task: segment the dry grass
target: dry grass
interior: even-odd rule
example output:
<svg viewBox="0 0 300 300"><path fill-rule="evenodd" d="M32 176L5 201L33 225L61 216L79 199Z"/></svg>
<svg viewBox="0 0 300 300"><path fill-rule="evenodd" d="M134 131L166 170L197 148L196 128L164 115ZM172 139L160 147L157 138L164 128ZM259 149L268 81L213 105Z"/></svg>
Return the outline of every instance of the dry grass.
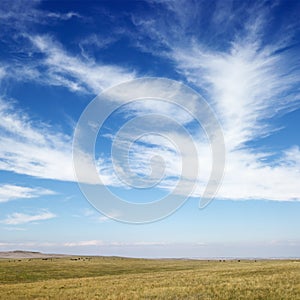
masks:
<svg viewBox="0 0 300 300"><path fill-rule="evenodd" d="M300 299L300 261L228 261L224 262L214 261L171 260L154 260L111 258L97 258L74 260L67 258L49 260L35 259L30 260L26 259L19 261L0 260L0 299L223 299L261 299L265 300Z"/></svg>

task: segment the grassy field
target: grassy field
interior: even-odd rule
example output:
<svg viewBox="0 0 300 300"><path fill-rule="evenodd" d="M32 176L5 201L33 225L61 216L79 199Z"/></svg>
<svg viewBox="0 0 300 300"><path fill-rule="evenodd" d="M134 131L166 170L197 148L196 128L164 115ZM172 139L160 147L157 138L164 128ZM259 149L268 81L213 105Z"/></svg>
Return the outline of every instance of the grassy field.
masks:
<svg viewBox="0 0 300 300"><path fill-rule="evenodd" d="M265 300L300 299L300 261L274 261L208 261L186 260L158 260L94 257L66 257L66 258L38 259L0 259L0 299L223 299L260 299Z"/></svg>

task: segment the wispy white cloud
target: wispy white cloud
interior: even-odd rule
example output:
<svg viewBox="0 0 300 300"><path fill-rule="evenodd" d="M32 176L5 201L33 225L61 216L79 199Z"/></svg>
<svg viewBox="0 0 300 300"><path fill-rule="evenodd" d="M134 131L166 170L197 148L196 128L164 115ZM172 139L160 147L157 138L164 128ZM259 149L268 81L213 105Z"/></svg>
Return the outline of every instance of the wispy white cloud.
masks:
<svg viewBox="0 0 300 300"><path fill-rule="evenodd" d="M72 161L71 145L72 139L70 136L57 132L47 124L42 122L33 122L26 113L18 109L9 100L0 102L0 116L1 120L0 129L0 141L1 145L0 154L0 170L11 171L16 173L29 175L41 178L45 178L70 181L74 180Z"/></svg>
<svg viewBox="0 0 300 300"><path fill-rule="evenodd" d="M272 118L279 114L284 114L299 108L300 100L299 90L300 66L299 57L289 45L292 34L286 35L284 30L279 29L276 39L269 38L270 43L266 43L264 39L265 30L268 26L268 13L272 6L266 8L258 4L246 9L244 27L236 36L227 35L228 40L223 47L210 47L197 38L197 34L190 30L190 34L185 34L190 21L195 12L195 5L190 3L183 2L171 1L148 1L151 3L163 5L181 21L177 24L167 24L160 20L134 16L133 20L141 34L145 35L153 39L153 55L159 55L155 48L163 45L168 49L161 52L162 57L172 60L175 64L178 72L203 93L217 113L223 127L227 151L227 167L222 187L217 196L223 199L250 199L287 200L300 200L300 191L298 182L299 174L299 145L276 153L271 153L262 149L249 147L248 143L272 134L281 129L272 126ZM151 156L160 151L153 148L153 143L159 148L163 149L160 138L153 138L152 143L135 146L134 156L136 160L131 166L136 173L142 172L146 174L146 167L149 163L148 155L143 154L149 152ZM210 170L206 163L207 153L207 145L195 140L200 153L206 153L204 157L194 157L194 163L199 160L205 174ZM174 162L173 153L163 152L162 157L167 161ZM237 11L230 8L227 12L229 20L236 19ZM220 10L214 13L216 23L224 22L224 15L220 15ZM204 185L200 183L195 195L199 196L203 190ZM180 176L178 164L174 164L173 172ZM171 180L165 182L168 190L175 182ZM253 19L253 11L260 11ZM159 109L150 107L155 111L159 113ZM187 103L189 97L183 97Z"/></svg>
<svg viewBox="0 0 300 300"><path fill-rule="evenodd" d="M13 226L15 227L8 227L10 226L2 228L8 231L25 231L28 229L21 227L17 227Z"/></svg>
<svg viewBox="0 0 300 300"><path fill-rule="evenodd" d="M103 241L99 240L89 240L87 241L70 242L68 242L64 243L64 246L67 247L78 247L95 246L102 246L104 244Z"/></svg>
<svg viewBox="0 0 300 300"><path fill-rule="evenodd" d="M5 67L1 66L0 67L0 83L1 81L5 76L6 74Z"/></svg>
<svg viewBox="0 0 300 300"><path fill-rule="evenodd" d="M68 242L63 244L63 246L68 247L79 247L94 246L115 247L130 247L157 246L162 246L171 245L174 243L160 242L143 241L135 242L107 242L100 240L85 240L87 241Z"/></svg>
<svg viewBox="0 0 300 300"><path fill-rule="evenodd" d="M2 223L8 225L14 225L25 224L40 221L52 219L56 217L56 215L48 211L42 211L41 213L35 214L28 214L20 213L16 212L11 214L7 216L7 218L0 221Z"/></svg>
<svg viewBox="0 0 300 300"><path fill-rule="evenodd" d="M79 13L70 11L71 12L63 13L51 12L47 12L45 15L49 18L51 18L61 20L68 20L75 17L79 18L83 18L82 17Z"/></svg>
<svg viewBox="0 0 300 300"><path fill-rule="evenodd" d="M49 11L40 7L41 1L28 1L18 0L13 2L5 0L1 2L0 13L0 20L3 30L0 34L5 35L5 42L8 47L14 45L13 54L2 61L3 65L0 69L0 80L3 76L4 67L6 70L5 79L16 81L24 81L37 82L41 84L59 86L63 86L74 92L85 92L94 94L98 94L101 90L117 83L131 79L135 76L135 71L121 66L96 62L87 55L85 47L91 44L97 47L101 47L114 41L114 37L110 38L106 37L101 39L99 35L93 33L88 37L81 40L78 46L82 48L82 53L77 55L68 52L53 36L43 35L36 35L32 33L35 25L42 24L53 25L53 23L62 22L66 22L71 19L76 19L84 24L89 18L74 11L61 12L59 11ZM20 54L23 59L19 59Z"/></svg>
<svg viewBox="0 0 300 300"><path fill-rule="evenodd" d="M91 34L86 37L80 41L79 46L81 50L81 55L86 59L89 61L93 60L93 54L100 49L105 49L107 48L115 42L117 41L117 37L113 36L106 37L102 36L99 34Z"/></svg>
<svg viewBox="0 0 300 300"><path fill-rule="evenodd" d="M56 193L52 191L47 189L39 188L34 188L15 185L7 184L0 186L0 203L2 202L6 202L18 199L26 199L35 198L46 195L52 195Z"/></svg>
<svg viewBox="0 0 300 300"><path fill-rule="evenodd" d="M84 18L79 13L71 11L65 13L43 10L38 7L41 2L40 0L34 0L29 2L22 0L10 1L4 0L1 2L0 13L0 22L5 24L7 30L9 27L14 30L18 29L20 30L24 30L29 27L33 24L50 24L57 21L65 21L69 20L73 18Z"/></svg>
<svg viewBox="0 0 300 300"><path fill-rule="evenodd" d="M136 76L134 70L128 70L120 66L98 63L94 61L84 59L79 56L75 56L68 53L63 49L61 45L52 38L44 35L45 36L28 36L29 40L31 41L35 51L43 54L44 58L39 63L35 70L37 70L42 66L47 69L45 70L34 79L42 83L58 86L63 86L73 91L87 92L97 94L105 88L109 87L118 83L132 79ZM28 66L29 70L33 66Z"/></svg>
<svg viewBox="0 0 300 300"><path fill-rule="evenodd" d="M297 183L299 176L299 158L296 154L298 147L278 153L279 158L275 159L270 158L275 153L270 153L249 147L246 143L272 134L277 128L272 127L270 122L271 118L280 113L286 113L299 107L299 83L300 69L294 67L300 64L298 59L288 52L279 51L285 42L279 36L276 44L263 44L261 38L264 27L264 21L258 16L253 22L249 21L243 36L238 36L233 40L230 48L224 51L210 50L199 42L191 41L189 48L179 46L172 49L170 55L177 64L178 71L182 73L188 80L206 92L208 98L220 119L223 128L227 151L227 167L222 186L218 194L219 198L235 199L300 200L300 191ZM287 153L294 153L291 161L291 155L287 156Z"/></svg>
<svg viewBox="0 0 300 300"><path fill-rule="evenodd" d="M238 40L233 43L229 53L203 51L201 45L197 44L193 44L189 50L183 49L177 49L173 51L174 58L178 64L178 70L184 74L192 82L198 86L205 89L216 110L224 128L227 147L233 148L242 146L246 142L266 135L272 133L272 128L268 127L268 122L273 116L282 111L295 109L299 104L299 96L297 93L298 71L293 70L291 65L283 67L285 58L283 54L273 54L277 49L273 49L268 47L261 49L251 41Z"/></svg>
<svg viewBox="0 0 300 300"><path fill-rule="evenodd" d="M81 93L98 94L104 89L122 82L127 81L136 77L136 73L134 69L117 65L103 63L96 61L87 55L82 48L82 53L77 55L70 53L53 37L46 35L32 35L25 33L19 38L26 44L28 49L23 51L22 55L27 56L28 60L17 60L2 62L2 66L0 66L0 80L7 81L34 82L42 85L61 86L66 88L75 93Z"/></svg>
<svg viewBox="0 0 300 300"><path fill-rule="evenodd" d="M19 247L17 248L24 247L54 247L59 245L58 243L50 242L35 242L29 241L31 242L6 242L0 243L0 247L10 247L14 249L16 248L14 247ZM9 226L10 230L14 230L17 228L15 227L10 227ZM32 250L32 249L33 248L29 249Z"/></svg>

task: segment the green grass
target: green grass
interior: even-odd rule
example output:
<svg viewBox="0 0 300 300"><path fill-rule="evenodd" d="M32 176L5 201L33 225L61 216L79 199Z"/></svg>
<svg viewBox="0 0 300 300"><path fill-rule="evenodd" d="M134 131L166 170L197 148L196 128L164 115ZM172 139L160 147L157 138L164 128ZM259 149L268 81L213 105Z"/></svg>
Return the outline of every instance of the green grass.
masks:
<svg viewBox="0 0 300 300"><path fill-rule="evenodd" d="M0 299L223 299L260 299L265 300L300 299L300 261L275 260L263 261L228 261L224 262L214 261L180 260L154 260L98 257L94 258L81 258L78 260L71 260L71 258L56 258L46 260L38 259L24 259L20 260L4 259L0 260Z"/></svg>

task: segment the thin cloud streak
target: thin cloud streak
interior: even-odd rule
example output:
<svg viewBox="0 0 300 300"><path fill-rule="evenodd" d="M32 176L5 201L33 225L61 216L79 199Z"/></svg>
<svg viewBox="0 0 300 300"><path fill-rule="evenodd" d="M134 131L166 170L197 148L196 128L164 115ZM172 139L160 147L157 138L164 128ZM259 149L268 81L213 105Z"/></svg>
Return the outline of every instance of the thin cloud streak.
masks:
<svg viewBox="0 0 300 300"><path fill-rule="evenodd" d="M1 1L0 14L0 22L4 25L6 29L10 28L14 30L19 29L19 31L24 31L33 24L50 24L54 22L66 21L75 18L81 19L85 18L76 12L70 11L65 13L53 12L39 9L38 6L42 1L38 0L34 0L29 2L22 0L10 1L4 0Z"/></svg>
<svg viewBox="0 0 300 300"><path fill-rule="evenodd" d="M134 71L128 70L119 66L103 64L101 64L91 61L87 61L79 57L69 54L52 38L48 36L28 36L36 52L44 54L44 59L41 60L40 64L46 68L48 74L46 78L39 76L36 80L46 84L57 86L63 86L74 92L82 92L96 94L100 93L103 89L134 78L136 76Z"/></svg>
<svg viewBox="0 0 300 300"><path fill-rule="evenodd" d="M47 189L41 188L36 188L38 187L33 188L22 186L7 184L5 184L0 186L0 203L6 202L19 199L26 199L37 198L42 196L53 195L55 194L55 192Z"/></svg>
<svg viewBox="0 0 300 300"><path fill-rule="evenodd" d="M41 221L52 219L56 217L56 215L48 211L43 211L43 212L36 214L30 214L20 213L16 212L11 214L7 216L7 218L0 221L0 223L8 225L15 225L24 224Z"/></svg>
<svg viewBox="0 0 300 300"><path fill-rule="evenodd" d="M0 117L2 121L0 125L0 141L1 145L0 154L0 170L11 171L20 174L24 174L40 178L45 178L59 180L74 181L74 177L72 165L72 157L71 146L72 138L64 134L57 132L47 124L40 122L33 122L26 113L18 109L7 101L5 103L2 99L0 102ZM65 166L62 168L62 161Z"/></svg>

